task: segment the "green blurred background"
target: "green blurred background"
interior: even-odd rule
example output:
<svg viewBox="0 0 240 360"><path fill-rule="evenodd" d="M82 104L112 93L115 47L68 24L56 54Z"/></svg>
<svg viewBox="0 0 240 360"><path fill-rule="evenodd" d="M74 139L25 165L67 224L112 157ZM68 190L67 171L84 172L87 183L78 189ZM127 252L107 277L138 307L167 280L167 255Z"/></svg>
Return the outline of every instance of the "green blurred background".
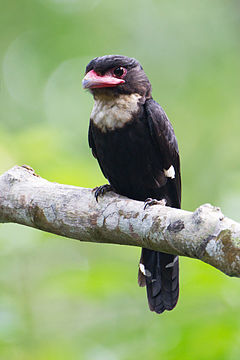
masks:
<svg viewBox="0 0 240 360"><path fill-rule="evenodd" d="M180 146L183 183L183 209L192 210L206 201L219 206L226 215L240 222L240 149L239 60L240 6L237 0L199 1L135 0L118 2L111 0L0 0L0 173L17 164L29 164L43 177L52 181L92 188L105 182L96 162L92 157L87 142L88 121L92 105L92 97L81 89L81 82L86 64L94 57L114 53L136 57L142 64L152 83L154 97L165 109L175 129ZM85 360L184 359L223 359L234 360L240 358L240 280L229 278L209 266L194 260L181 258L181 291L178 305L174 311L158 316L148 310L145 291L137 286L137 266L140 249L127 247L81 243L12 224L0 226L0 360L61 360L70 359Z"/></svg>

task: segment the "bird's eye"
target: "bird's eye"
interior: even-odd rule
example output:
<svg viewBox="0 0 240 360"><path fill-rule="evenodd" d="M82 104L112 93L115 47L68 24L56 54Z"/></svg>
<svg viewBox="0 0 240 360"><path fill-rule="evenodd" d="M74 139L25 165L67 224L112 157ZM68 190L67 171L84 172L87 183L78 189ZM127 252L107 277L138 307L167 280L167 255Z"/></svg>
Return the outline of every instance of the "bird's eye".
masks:
<svg viewBox="0 0 240 360"><path fill-rule="evenodd" d="M126 73L126 69L122 67L119 67L115 68L113 72L116 77L121 77Z"/></svg>

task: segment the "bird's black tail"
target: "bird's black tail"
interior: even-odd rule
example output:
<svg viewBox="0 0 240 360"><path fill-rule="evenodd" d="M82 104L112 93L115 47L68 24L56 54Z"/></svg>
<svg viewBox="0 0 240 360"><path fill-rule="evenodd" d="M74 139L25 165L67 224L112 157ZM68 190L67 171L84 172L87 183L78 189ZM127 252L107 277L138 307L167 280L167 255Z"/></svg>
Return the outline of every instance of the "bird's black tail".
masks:
<svg viewBox="0 0 240 360"><path fill-rule="evenodd" d="M139 267L138 282L140 286L145 286L146 284L148 301L150 310L160 314L166 310L172 310L177 304L179 293L179 263L178 256L146 249L143 247Z"/></svg>

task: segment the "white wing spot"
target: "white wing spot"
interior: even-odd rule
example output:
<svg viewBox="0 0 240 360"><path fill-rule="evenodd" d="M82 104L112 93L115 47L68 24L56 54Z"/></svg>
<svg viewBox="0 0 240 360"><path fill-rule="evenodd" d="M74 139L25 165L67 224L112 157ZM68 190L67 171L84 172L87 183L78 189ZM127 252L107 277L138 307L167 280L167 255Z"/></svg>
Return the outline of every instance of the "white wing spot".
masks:
<svg viewBox="0 0 240 360"><path fill-rule="evenodd" d="M178 260L178 256L176 256L173 261L173 262L170 263L165 266L165 268L169 268L174 266L174 265L177 261Z"/></svg>
<svg viewBox="0 0 240 360"><path fill-rule="evenodd" d="M165 176L170 178L173 179L175 178L175 170L172 164L169 168L169 169L166 170L165 168L164 171Z"/></svg>
<svg viewBox="0 0 240 360"><path fill-rule="evenodd" d="M149 270L145 269L145 266L141 263L140 262L139 267L140 271L142 272L144 276L150 277L151 276L151 272Z"/></svg>

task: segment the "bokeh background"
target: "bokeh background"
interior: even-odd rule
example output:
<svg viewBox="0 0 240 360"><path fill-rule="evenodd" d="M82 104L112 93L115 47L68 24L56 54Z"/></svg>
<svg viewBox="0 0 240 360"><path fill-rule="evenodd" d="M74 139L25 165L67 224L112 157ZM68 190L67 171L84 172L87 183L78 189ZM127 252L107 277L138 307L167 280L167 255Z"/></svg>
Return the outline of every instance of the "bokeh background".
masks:
<svg viewBox="0 0 240 360"><path fill-rule="evenodd" d="M96 162L92 157L87 142L88 121L92 105L92 97L81 89L81 82L86 64L94 57L114 53L136 57L142 64L152 83L154 97L165 109L174 127L180 146L183 183L183 209L193 210L201 204L208 202L221 207L224 214L240 222L240 149L239 58L240 6L237 0L170 1L166 0L123 0L119 2L111 0L0 0L0 173L17 164L29 164L43 177L52 181L92 188L105 182ZM137 266L140 249L127 247L81 243L13 224L0 226L0 358L4 360L126 360L143 359L186 360L221 359L234 360L240 358L240 280L229 278L215 269L198 261L181 258L181 292L178 305L174 311L158 316L148 310L145 291L137 286Z"/></svg>

